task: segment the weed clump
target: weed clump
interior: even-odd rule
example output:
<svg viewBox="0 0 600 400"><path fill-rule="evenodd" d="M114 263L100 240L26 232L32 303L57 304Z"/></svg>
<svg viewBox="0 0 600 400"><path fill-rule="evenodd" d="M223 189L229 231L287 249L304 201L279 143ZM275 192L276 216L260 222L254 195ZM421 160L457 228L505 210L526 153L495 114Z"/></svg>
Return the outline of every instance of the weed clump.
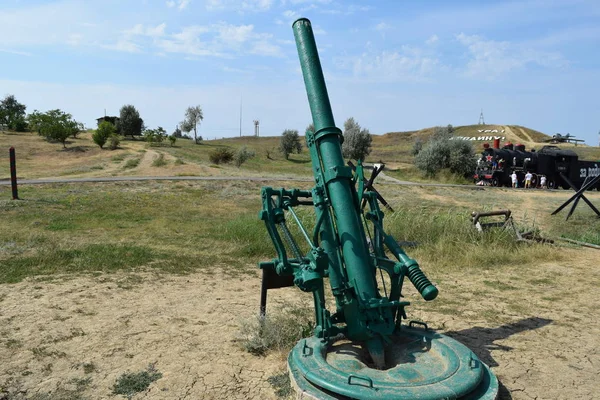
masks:
<svg viewBox="0 0 600 400"><path fill-rule="evenodd" d="M251 150L248 150L246 146L244 146L238 150L234 157L234 163L238 168L244 163L248 160L254 157L255 157L255 152Z"/></svg>
<svg viewBox="0 0 600 400"><path fill-rule="evenodd" d="M161 152L157 158L153 160L152 165L154 167L162 167L166 165L167 165L167 163L164 159L164 154L162 153Z"/></svg>
<svg viewBox="0 0 600 400"><path fill-rule="evenodd" d="M126 396L129 400L137 393L144 391L150 386L150 384L162 377L162 373L158 372L155 368L154 364L150 364L147 369L137 373L125 373L119 377L113 387L113 394Z"/></svg>
<svg viewBox="0 0 600 400"><path fill-rule="evenodd" d="M314 323L313 310L307 307L292 306L288 305L276 312L262 316L257 316L251 320L243 321L240 327L240 342L243 349L254 355L262 356L266 355L269 351L286 351L293 347L298 340L312 335L315 326Z"/></svg>
<svg viewBox="0 0 600 400"><path fill-rule="evenodd" d="M109 145L109 149L111 150L115 150L119 147L121 140L121 136L120 136L116 134L112 134L108 139Z"/></svg>
<svg viewBox="0 0 600 400"><path fill-rule="evenodd" d="M140 161L140 158L133 158L128 160L127 160L123 168L126 169L130 169L135 168L139 165Z"/></svg>
<svg viewBox="0 0 600 400"><path fill-rule="evenodd" d="M267 382L275 389L275 394L280 398L288 398L292 393L292 389L289 375L286 371L282 373L277 375L270 376L272 377L267 378Z"/></svg>
<svg viewBox="0 0 600 400"><path fill-rule="evenodd" d="M232 161L234 157L234 153L230 150L225 148L220 148L213 151L209 154L209 158L212 163L217 165L222 164L228 163Z"/></svg>

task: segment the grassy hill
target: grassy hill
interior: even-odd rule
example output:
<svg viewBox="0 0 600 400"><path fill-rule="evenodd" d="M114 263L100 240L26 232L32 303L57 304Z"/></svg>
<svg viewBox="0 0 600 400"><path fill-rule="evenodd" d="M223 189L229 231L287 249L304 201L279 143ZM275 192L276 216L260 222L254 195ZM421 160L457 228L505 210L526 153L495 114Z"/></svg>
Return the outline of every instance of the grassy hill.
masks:
<svg viewBox="0 0 600 400"><path fill-rule="evenodd" d="M151 176L254 176L311 177L311 165L308 153L292 154L287 161L278 151L279 137L240 137L206 141L196 146L191 140L179 139L173 148L166 144L151 147L143 140L124 140L118 150L99 149L91 140L91 132L83 133L76 139L70 139L65 150L60 144L47 142L34 133L23 133L5 132L0 134L0 179L9 179L8 147L15 146L17 153L17 170L20 179L59 177ZM416 139L427 140L433 132L433 127L415 131L393 132L373 136L373 147L367 162L385 161L389 174L400 179L422 181L427 180L414 168L411 150ZM500 136L514 143L523 143L529 148L539 148L544 144L539 142L550 137L542 133L525 127L511 125L472 125L455 127L455 136L476 137ZM232 165L214 165L209 158L210 153L219 148L227 148L235 152L244 146L254 151L257 155L239 168ZM577 151L583 159L600 159L600 148L581 145L560 144ZM472 143L477 152L484 141L473 139ZM437 181L456 181L456 177L440 176Z"/></svg>

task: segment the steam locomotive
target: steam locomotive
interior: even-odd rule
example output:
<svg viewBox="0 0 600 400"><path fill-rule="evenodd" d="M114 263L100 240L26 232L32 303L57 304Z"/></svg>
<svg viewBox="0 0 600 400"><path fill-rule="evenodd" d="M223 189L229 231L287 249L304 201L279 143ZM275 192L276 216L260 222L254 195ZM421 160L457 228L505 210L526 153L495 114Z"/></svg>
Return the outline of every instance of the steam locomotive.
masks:
<svg viewBox="0 0 600 400"><path fill-rule="evenodd" d="M495 139L493 147L490 147L488 143L484 144L484 149L478 162L474 177L474 181L478 184L497 186L511 186L511 175L514 171L517 175L518 182L524 182L526 172L531 172L533 176L531 183L533 187L539 186L541 176L546 176L546 186L551 189L558 188L569 189L570 185L564 177L580 188L587 177L591 178L600 175L600 162L587 161L579 160L577 154L573 151L549 145L538 151L532 150L526 152L524 144L513 145L510 141L500 148L499 139ZM600 182L594 187L600 192Z"/></svg>

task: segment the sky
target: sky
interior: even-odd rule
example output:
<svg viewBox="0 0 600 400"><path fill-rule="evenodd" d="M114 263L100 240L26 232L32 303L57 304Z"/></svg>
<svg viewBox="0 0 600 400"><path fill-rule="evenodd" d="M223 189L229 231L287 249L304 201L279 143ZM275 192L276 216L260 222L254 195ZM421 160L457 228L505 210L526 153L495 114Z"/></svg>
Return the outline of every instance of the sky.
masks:
<svg viewBox="0 0 600 400"><path fill-rule="evenodd" d="M261 136L279 135L286 129L305 130L311 119L291 25L300 16L311 19L337 126L351 116L374 134L419 129L439 125L468 125L478 123L481 109L487 124L523 125L549 134L569 133L598 146L600 127L599 99L600 85L600 2L596 0L448 1L235 0L63 0L1 0L0 5L0 96L11 93L31 111L60 108L88 127L95 127L95 119L105 115L118 115L121 105L134 104L149 128L161 126L171 133L183 118L186 107L200 104L205 115L198 134L208 139L240 135L240 107L242 103L242 135L253 134L253 120L259 120Z"/></svg>

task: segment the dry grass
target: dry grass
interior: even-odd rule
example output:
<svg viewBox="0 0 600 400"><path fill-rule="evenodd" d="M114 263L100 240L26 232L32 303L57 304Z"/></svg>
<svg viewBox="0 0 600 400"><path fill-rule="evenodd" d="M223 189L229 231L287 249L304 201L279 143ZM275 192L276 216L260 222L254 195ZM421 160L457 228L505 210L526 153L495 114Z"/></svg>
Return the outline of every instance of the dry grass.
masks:
<svg viewBox="0 0 600 400"><path fill-rule="evenodd" d="M0 147L14 146L17 151L17 170L20 179L68 176L73 177L92 177L129 175L142 176L146 175L179 176L187 175L198 176L267 176L271 175L295 177L301 176L308 177L312 176L310 159L307 152L292 155L287 161L278 150L280 137L247 137L212 140L207 140L198 145L189 140L180 139L174 147L164 146L159 148L167 165L152 166L156 154L145 141L126 139L117 150L101 149L92 142L90 133L82 133L78 139L71 139L64 150L60 145L47 142L34 133L2 133L0 137ZM383 161L388 165L388 169L400 179L423 180L420 173L413 167L412 145L417 137L426 140L432 132L432 127L418 131L404 132L395 132L374 136L372 152L366 161L371 162ZM235 152L244 146L249 150L255 152L257 156L237 168L233 165L213 166L209 155L216 150L223 149ZM525 142L529 147L541 147L540 143L528 142L525 137L537 140L546 136L536 131L518 126L507 126L485 125L486 129L507 129L506 135L509 140ZM572 148L586 159L600 159L600 151L596 147L565 145L560 146ZM0 157L0 179L9 179L8 153L1 152ZM480 125L456 127L455 136L475 136ZM452 182L465 182L447 176L443 181ZM141 159L138 165L132 165L137 158ZM476 148L481 143L475 142Z"/></svg>

